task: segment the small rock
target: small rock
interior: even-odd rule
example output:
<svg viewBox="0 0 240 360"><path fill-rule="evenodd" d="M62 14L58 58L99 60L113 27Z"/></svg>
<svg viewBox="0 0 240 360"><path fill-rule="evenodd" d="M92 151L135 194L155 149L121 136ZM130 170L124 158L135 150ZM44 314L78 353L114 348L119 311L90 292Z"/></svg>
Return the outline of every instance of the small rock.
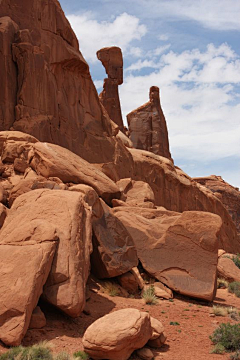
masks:
<svg viewBox="0 0 240 360"><path fill-rule="evenodd" d="M144 347L144 348L137 350L137 354L141 359L146 360L152 360L154 356L151 350L147 348Z"/></svg>
<svg viewBox="0 0 240 360"><path fill-rule="evenodd" d="M39 306L37 306L34 310L32 314L31 320L30 322L29 329L39 329L43 328L46 324L46 319L44 314L41 310Z"/></svg>

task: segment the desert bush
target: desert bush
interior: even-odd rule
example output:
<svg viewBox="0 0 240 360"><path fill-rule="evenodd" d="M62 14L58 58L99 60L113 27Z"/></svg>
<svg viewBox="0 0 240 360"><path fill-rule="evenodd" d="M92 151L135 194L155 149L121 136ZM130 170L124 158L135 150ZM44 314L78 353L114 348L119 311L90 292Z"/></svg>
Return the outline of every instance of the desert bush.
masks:
<svg viewBox="0 0 240 360"><path fill-rule="evenodd" d="M224 346L220 344L216 344L212 350L211 349L210 353L215 354L224 354L226 350L225 350Z"/></svg>
<svg viewBox="0 0 240 360"><path fill-rule="evenodd" d="M240 254L239 253L235 255L237 256L232 257L232 260L239 269L240 269Z"/></svg>
<svg viewBox="0 0 240 360"><path fill-rule="evenodd" d="M87 360L89 359L89 355L83 351L79 351L77 352L76 352L73 354L74 358L78 359Z"/></svg>
<svg viewBox="0 0 240 360"><path fill-rule="evenodd" d="M240 324L231 325L230 323L226 323L226 324L222 323L214 332L210 338L213 343L213 344L217 345L218 344L222 345L227 351L233 351L240 350Z"/></svg>
<svg viewBox="0 0 240 360"><path fill-rule="evenodd" d="M104 283L103 288L104 293L106 293L110 296L115 297L113 296L118 296L119 294L119 290L118 286L114 283L110 281Z"/></svg>
<svg viewBox="0 0 240 360"><path fill-rule="evenodd" d="M22 347L24 346L14 347L9 350L9 351L4 354L0 356L0 360L53 360L53 357L51 349L49 345L45 342L30 346L32 347Z"/></svg>
<svg viewBox="0 0 240 360"><path fill-rule="evenodd" d="M170 325L177 326L181 325L177 322L174 322L172 321L171 320Z"/></svg>
<svg viewBox="0 0 240 360"><path fill-rule="evenodd" d="M240 297L240 282L235 281L231 283L229 283L228 290L230 293L234 293L237 297Z"/></svg>
<svg viewBox="0 0 240 360"><path fill-rule="evenodd" d="M228 288L229 283L228 282L227 280L220 278L218 278L217 281L217 288Z"/></svg>
<svg viewBox="0 0 240 360"><path fill-rule="evenodd" d="M155 289L153 285L150 285L149 287L142 292L142 297L144 300L146 304L152 305L156 305L158 302L158 300L156 296L155 295Z"/></svg>

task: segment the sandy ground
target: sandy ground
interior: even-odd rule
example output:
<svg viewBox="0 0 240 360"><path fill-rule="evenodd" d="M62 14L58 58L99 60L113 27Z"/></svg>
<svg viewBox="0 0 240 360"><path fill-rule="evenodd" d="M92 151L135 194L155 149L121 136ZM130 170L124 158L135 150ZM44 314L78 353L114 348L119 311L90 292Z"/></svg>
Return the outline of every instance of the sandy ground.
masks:
<svg viewBox="0 0 240 360"><path fill-rule="evenodd" d="M126 298L118 296L112 297L102 292L96 283L91 281L89 285L89 297L86 307L86 312L76 319L72 319L66 316L54 308L41 302L40 305L46 316L47 320L47 325L43 329L37 330L28 330L22 344L26 346L45 340L52 343L54 352L66 351L71 354L76 351L83 350L81 340L85 331L90 324L100 317L108 313L125 308L136 308L142 311L147 311L152 316L160 320L164 325L167 338L166 344L160 349L153 349L156 360L211 360L218 359L222 360L229 359L229 354L219 355L209 353L213 347L209 337L218 326L224 322L237 323L228 317L213 316L211 313L211 308L213 304L220 304L224 306L232 306L240 310L240 299L231 294L225 289L218 289L216 298L213 303L208 303L191 299L175 294L173 301L165 300L159 300L158 305L145 305L142 299ZM8 350L2 345L0 345L0 354ZM170 325L170 322L178 322L180 325ZM134 354L131 359L139 359Z"/></svg>

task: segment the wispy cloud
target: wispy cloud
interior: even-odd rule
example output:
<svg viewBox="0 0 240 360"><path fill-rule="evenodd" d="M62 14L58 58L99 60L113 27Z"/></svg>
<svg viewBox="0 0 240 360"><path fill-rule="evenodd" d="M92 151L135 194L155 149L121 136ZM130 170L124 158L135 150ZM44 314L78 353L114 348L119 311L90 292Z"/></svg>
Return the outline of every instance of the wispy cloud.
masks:
<svg viewBox="0 0 240 360"><path fill-rule="evenodd" d="M146 26L140 23L140 21L137 17L124 13L118 16L111 21L97 21L91 12L88 12L81 15L70 15L67 17L79 39L80 44L80 48L87 60L91 62L97 62L96 51L104 47L113 46L119 46L124 51L129 50L130 53L138 57L141 53L141 49L132 46L132 41L139 40L146 34L147 30Z"/></svg>
<svg viewBox="0 0 240 360"><path fill-rule="evenodd" d="M189 0L132 0L142 7L145 18L147 16L153 18L157 17L160 19L165 18L165 20L169 20L180 19L196 21L200 23L204 27L216 30L240 30L240 2L237 0L199 0L197 1Z"/></svg>

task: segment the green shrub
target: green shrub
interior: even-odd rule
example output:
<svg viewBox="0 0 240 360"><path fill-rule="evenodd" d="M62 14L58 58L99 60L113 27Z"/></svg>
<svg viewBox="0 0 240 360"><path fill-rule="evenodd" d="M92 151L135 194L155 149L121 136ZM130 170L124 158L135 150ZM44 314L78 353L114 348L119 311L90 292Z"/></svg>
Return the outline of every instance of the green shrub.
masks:
<svg viewBox="0 0 240 360"><path fill-rule="evenodd" d="M225 353L225 349L223 345L219 344L216 344L212 350L211 349L210 353L215 354L223 354Z"/></svg>
<svg viewBox="0 0 240 360"><path fill-rule="evenodd" d="M240 254L239 253L235 255L237 256L232 257L232 260L239 269L240 269Z"/></svg>
<svg viewBox="0 0 240 360"><path fill-rule="evenodd" d="M229 283L228 290L230 293L234 293L237 297L240 297L240 282L234 281L236 282Z"/></svg>
<svg viewBox="0 0 240 360"><path fill-rule="evenodd" d="M20 355L18 354L21 354L24 348L21 346L17 346L19 347L14 347L12 348L8 351L0 356L0 360L16 360L14 359Z"/></svg>
<svg viewBox="0 0 240 360"><path fill-rule="evenodd" d="M153 285L151 285L146 289L144 290L142 294L142 298L143 298L146 304L152 305L156 305L158 302L158 300L156 296L155 295L155 289Z"/></svg>
<svg viewBox="0 0 240 360"><path fill-rule="evenodd" d="M89 355L83 351L80 351L76 352L73 354L74 358L83 359L83 360L87 360L89 359Z"/></svg>
<svg viewBox="0 0 240 360"><path fill-rule="evenodd" d="M240 324L231 325L230 323L226 323L226 324L222 323L214 332L210 338L214 345L218 344L222 345L225 349L229 351L233 351L240 350Z"/></svg>
<svg viewBox="0 0 240 360"><path fill-rule="evenodd" d="M177 322L172 322L171 320L170 325L176 326L181 325Z"/></svg>

